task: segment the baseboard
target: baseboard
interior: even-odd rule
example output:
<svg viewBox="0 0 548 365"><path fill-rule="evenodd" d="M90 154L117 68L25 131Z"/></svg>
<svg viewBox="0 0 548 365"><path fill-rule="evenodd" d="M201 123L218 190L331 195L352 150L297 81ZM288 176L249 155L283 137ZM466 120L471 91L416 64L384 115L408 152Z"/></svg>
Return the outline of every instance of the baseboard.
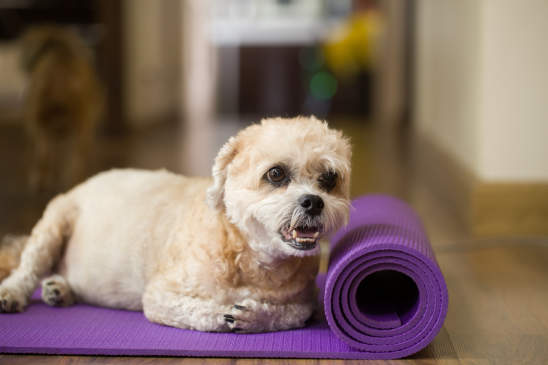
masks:
<svg viewBox="0 0 548 365"><path fill-rule="evenodd" d="M548 183L496 183L480 182L475 186L471 200L471 214L472 232L478 235L525 235L529 236L548 235Z"/></svg>
<svg viewBox="0 0 548 365"><path fill-rule="evenodd" d="M470 235L477 236L507 236L511 235L528 236L543 236L548 235L548 183L521 183L487 182L480 179L470 170L442 149L424 137L416 136L414 146L414 164L418 170L417 175L439 199L443 200L463 223Z"/></svg>

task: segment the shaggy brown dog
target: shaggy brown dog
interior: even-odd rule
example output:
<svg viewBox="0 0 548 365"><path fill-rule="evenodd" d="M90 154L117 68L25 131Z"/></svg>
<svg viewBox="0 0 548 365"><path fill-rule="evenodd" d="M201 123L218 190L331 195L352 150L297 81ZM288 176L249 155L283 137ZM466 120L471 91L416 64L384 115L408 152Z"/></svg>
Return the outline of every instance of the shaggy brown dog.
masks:
<svg viewBox="0 0 548 365"><path fill-rule="evenodd" d="M82 40L70 30L54 26L38 26L30 29L22 36L22 66L30 77L25 100L25 125L34 150L34 156L29 177L30 186L35 190L68 187L82 179L87 154L93 139L95 128L101 116L103 104L103 92L91 61L91 53Z"/></svg>

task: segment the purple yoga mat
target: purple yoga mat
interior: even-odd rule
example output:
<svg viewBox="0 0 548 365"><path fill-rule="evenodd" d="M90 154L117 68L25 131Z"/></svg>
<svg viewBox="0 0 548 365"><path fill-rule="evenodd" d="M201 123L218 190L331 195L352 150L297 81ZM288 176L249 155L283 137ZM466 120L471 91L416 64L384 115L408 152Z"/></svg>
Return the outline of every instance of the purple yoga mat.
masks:
<svg viewBox="0 0 548 365"><path fill-rule="evenodd" d="M432 341L441 328L447 312L448 296L446 285L420 219L408 205L398 199L381 195L363 197L353 200L349 224L332 238L331 253L324 294L324 310L329 326L336 336L355 349L361 350L369 359L391 359L404 357L419 351Z"/></svg>
<svg viewBox="0 0 548 365"><path fill-rule="evenodd" d="M258 334L208 333L172 328L148 322L142 313L95 307L81 304L66 308L51 308L40 302L38 290L27 310L19 314L0 314L0 352L7 353L83 354L108 355L157 355L180 356L312 358L367 359L390 359L404 357L420 350L429 344L441 328L447 309L448 299L445 283L419 219L405 203L390 197L378 195L362 197L354 201L349 225L332 238L332 252L327 276L319 278L318 282L322 289L326 320L314 320L302 329Z"/></svg>

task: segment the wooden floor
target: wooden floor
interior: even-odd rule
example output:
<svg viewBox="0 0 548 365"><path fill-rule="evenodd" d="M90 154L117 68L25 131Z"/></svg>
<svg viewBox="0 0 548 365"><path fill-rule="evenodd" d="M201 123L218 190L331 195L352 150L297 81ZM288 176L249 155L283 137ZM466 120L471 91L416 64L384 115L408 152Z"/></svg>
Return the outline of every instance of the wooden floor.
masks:
<svg viewBox="0 0 548 365"><path fill-rule="evenodd" d="M477 239L468 236L449 205L436 196L425 175L429 173L443 173L443 166L433 166L431 171L418 170L413 137L404 131L381 128L375 125L341 120L334 124L351 136L354 146L352 196L373 192L383 192L395 195L408 201L422 216L448 285L450 296L449 312L444 327L431 345L408 359L393 361L372 361L371 364L548 364L548 237L502 237L490 239ZM223 140L240 128L242 124L235 122L225 122L199 131L180 130L174 123L122 137L101 138L97 147L92 166L88 169L90 173L111 167L132 166L148 168L167 168L174 171L189 174L204 174L208 172L213 156ZM6 233L28 232L53 193L49 192L31 195L25 187L25 171L29 160L24 151L25 139L18 128L2 128L0 134L0 236ZM248 359L206 359L184 358L0 355L0 364L187 364L195 363L214 364L261 364L265 363L332 364L356 364L362 361Z"/></svg>

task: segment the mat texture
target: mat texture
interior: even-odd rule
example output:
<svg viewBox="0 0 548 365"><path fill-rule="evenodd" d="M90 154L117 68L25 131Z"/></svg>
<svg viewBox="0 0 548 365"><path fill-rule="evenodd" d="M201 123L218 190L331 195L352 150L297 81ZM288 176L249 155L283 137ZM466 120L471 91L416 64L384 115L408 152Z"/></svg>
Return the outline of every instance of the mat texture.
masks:
<svg viewBox="0 0 548 365"><path fill-rule="evenodd" d="M32 303L23 314L0 314L0 352L9 353L84 354L109 355L153 355L231 357L331 358L350 359L390 359L404 357L421 350L431 342L440 329L446 314L448 302L446 286L419 218L405 203L391 197L377 195L363 197L354 201L349 225L334 236L329 268L326 276L319 278L326 319L314 322L301 329L263 334L204 333L167 327L148 322L142 313L94 307L81 304L66 308L53 308L39 302L39 292L35 293Z"/></svg>

